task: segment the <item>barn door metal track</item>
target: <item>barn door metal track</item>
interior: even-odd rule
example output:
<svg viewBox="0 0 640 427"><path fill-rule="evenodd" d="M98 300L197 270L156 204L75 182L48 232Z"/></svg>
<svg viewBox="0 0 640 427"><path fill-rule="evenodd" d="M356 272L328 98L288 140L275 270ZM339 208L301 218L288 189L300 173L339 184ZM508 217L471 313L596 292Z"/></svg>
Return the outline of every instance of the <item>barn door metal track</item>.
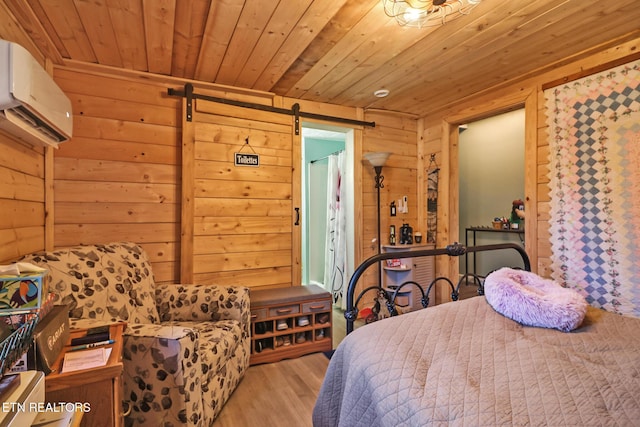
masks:
<svg viewBox="0 0 640 427"><path fill-rule="evenodd" d="M186 97L187 101L187 121L192 121L193 99L201 99L224 104L253 109L294 116L295 120L295 134L300 135L300 118L307 118L361 126L375 127L375 122L369 122L332 116L302 112L298 103L293 104L291 109L280 108L259 104L239 101L193 93L193 84L187 83L182 91L171 88L167 89L170 96Z"/></svg>

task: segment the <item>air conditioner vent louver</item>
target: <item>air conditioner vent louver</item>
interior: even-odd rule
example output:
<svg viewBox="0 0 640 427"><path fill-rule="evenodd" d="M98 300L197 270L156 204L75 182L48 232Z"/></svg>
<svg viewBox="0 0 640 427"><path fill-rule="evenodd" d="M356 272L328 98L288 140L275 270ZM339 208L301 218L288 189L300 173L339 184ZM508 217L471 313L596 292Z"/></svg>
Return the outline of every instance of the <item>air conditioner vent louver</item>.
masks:
<svg viewBox="0 0 640 427"><path fill-rule="evenodd" d="M24 107L20 106L9 110L5 110L5 116L11 121L15 121L20 120L24 122L36 132L40 133L44 137L58 143L65 142L67 138L39 118Z"/></svg>

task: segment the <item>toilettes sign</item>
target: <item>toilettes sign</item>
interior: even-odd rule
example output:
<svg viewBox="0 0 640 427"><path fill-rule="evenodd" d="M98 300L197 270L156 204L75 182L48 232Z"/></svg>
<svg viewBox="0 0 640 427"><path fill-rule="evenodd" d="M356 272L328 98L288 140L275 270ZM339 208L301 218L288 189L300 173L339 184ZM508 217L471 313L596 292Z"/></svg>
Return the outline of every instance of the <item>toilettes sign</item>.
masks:
<svg viewBox="0 0 640 427"><path fill-rule="evenodd" d="M260 162L259 160L259 156L260 155L256 154L234 153L234 162L235 166L246 166L259 167Z"/></svg>

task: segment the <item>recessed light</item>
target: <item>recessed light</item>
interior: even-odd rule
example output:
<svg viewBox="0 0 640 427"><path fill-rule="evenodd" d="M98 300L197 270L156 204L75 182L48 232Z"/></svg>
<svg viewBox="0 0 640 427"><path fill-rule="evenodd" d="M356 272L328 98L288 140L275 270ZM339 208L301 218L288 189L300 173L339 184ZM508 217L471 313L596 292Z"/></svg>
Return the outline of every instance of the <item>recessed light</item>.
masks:
<svg viewBox="0 0 640 427"><path fill-rule="evenodd" d="M374 94L376 97L383 98L389 95L389 90L385 89L375 90Z"/></svg>

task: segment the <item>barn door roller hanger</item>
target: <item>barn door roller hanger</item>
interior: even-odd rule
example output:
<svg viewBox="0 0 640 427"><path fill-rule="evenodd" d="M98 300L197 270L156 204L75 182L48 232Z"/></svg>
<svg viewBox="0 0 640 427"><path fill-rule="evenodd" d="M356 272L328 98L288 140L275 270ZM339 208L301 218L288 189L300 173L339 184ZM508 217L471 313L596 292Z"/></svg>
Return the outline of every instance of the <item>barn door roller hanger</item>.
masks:
<svg viewBox="0 0 640 427"><path fill-rule="evenodd" d="M216 97L194 93L192 84L188 83L184 85L184 90L178 90L171 88L168 89L168 95L173 96L185 97L187 101L186 111L187 121L192 121L193 99L199 99L241 107L294 116L295 120L295 134L300 135L300 117L361 126L375 127L375 122L369 122L319 114L302 112L298 103L293 104L291 109L279 108L266 105L239 101Z"/></svg>

